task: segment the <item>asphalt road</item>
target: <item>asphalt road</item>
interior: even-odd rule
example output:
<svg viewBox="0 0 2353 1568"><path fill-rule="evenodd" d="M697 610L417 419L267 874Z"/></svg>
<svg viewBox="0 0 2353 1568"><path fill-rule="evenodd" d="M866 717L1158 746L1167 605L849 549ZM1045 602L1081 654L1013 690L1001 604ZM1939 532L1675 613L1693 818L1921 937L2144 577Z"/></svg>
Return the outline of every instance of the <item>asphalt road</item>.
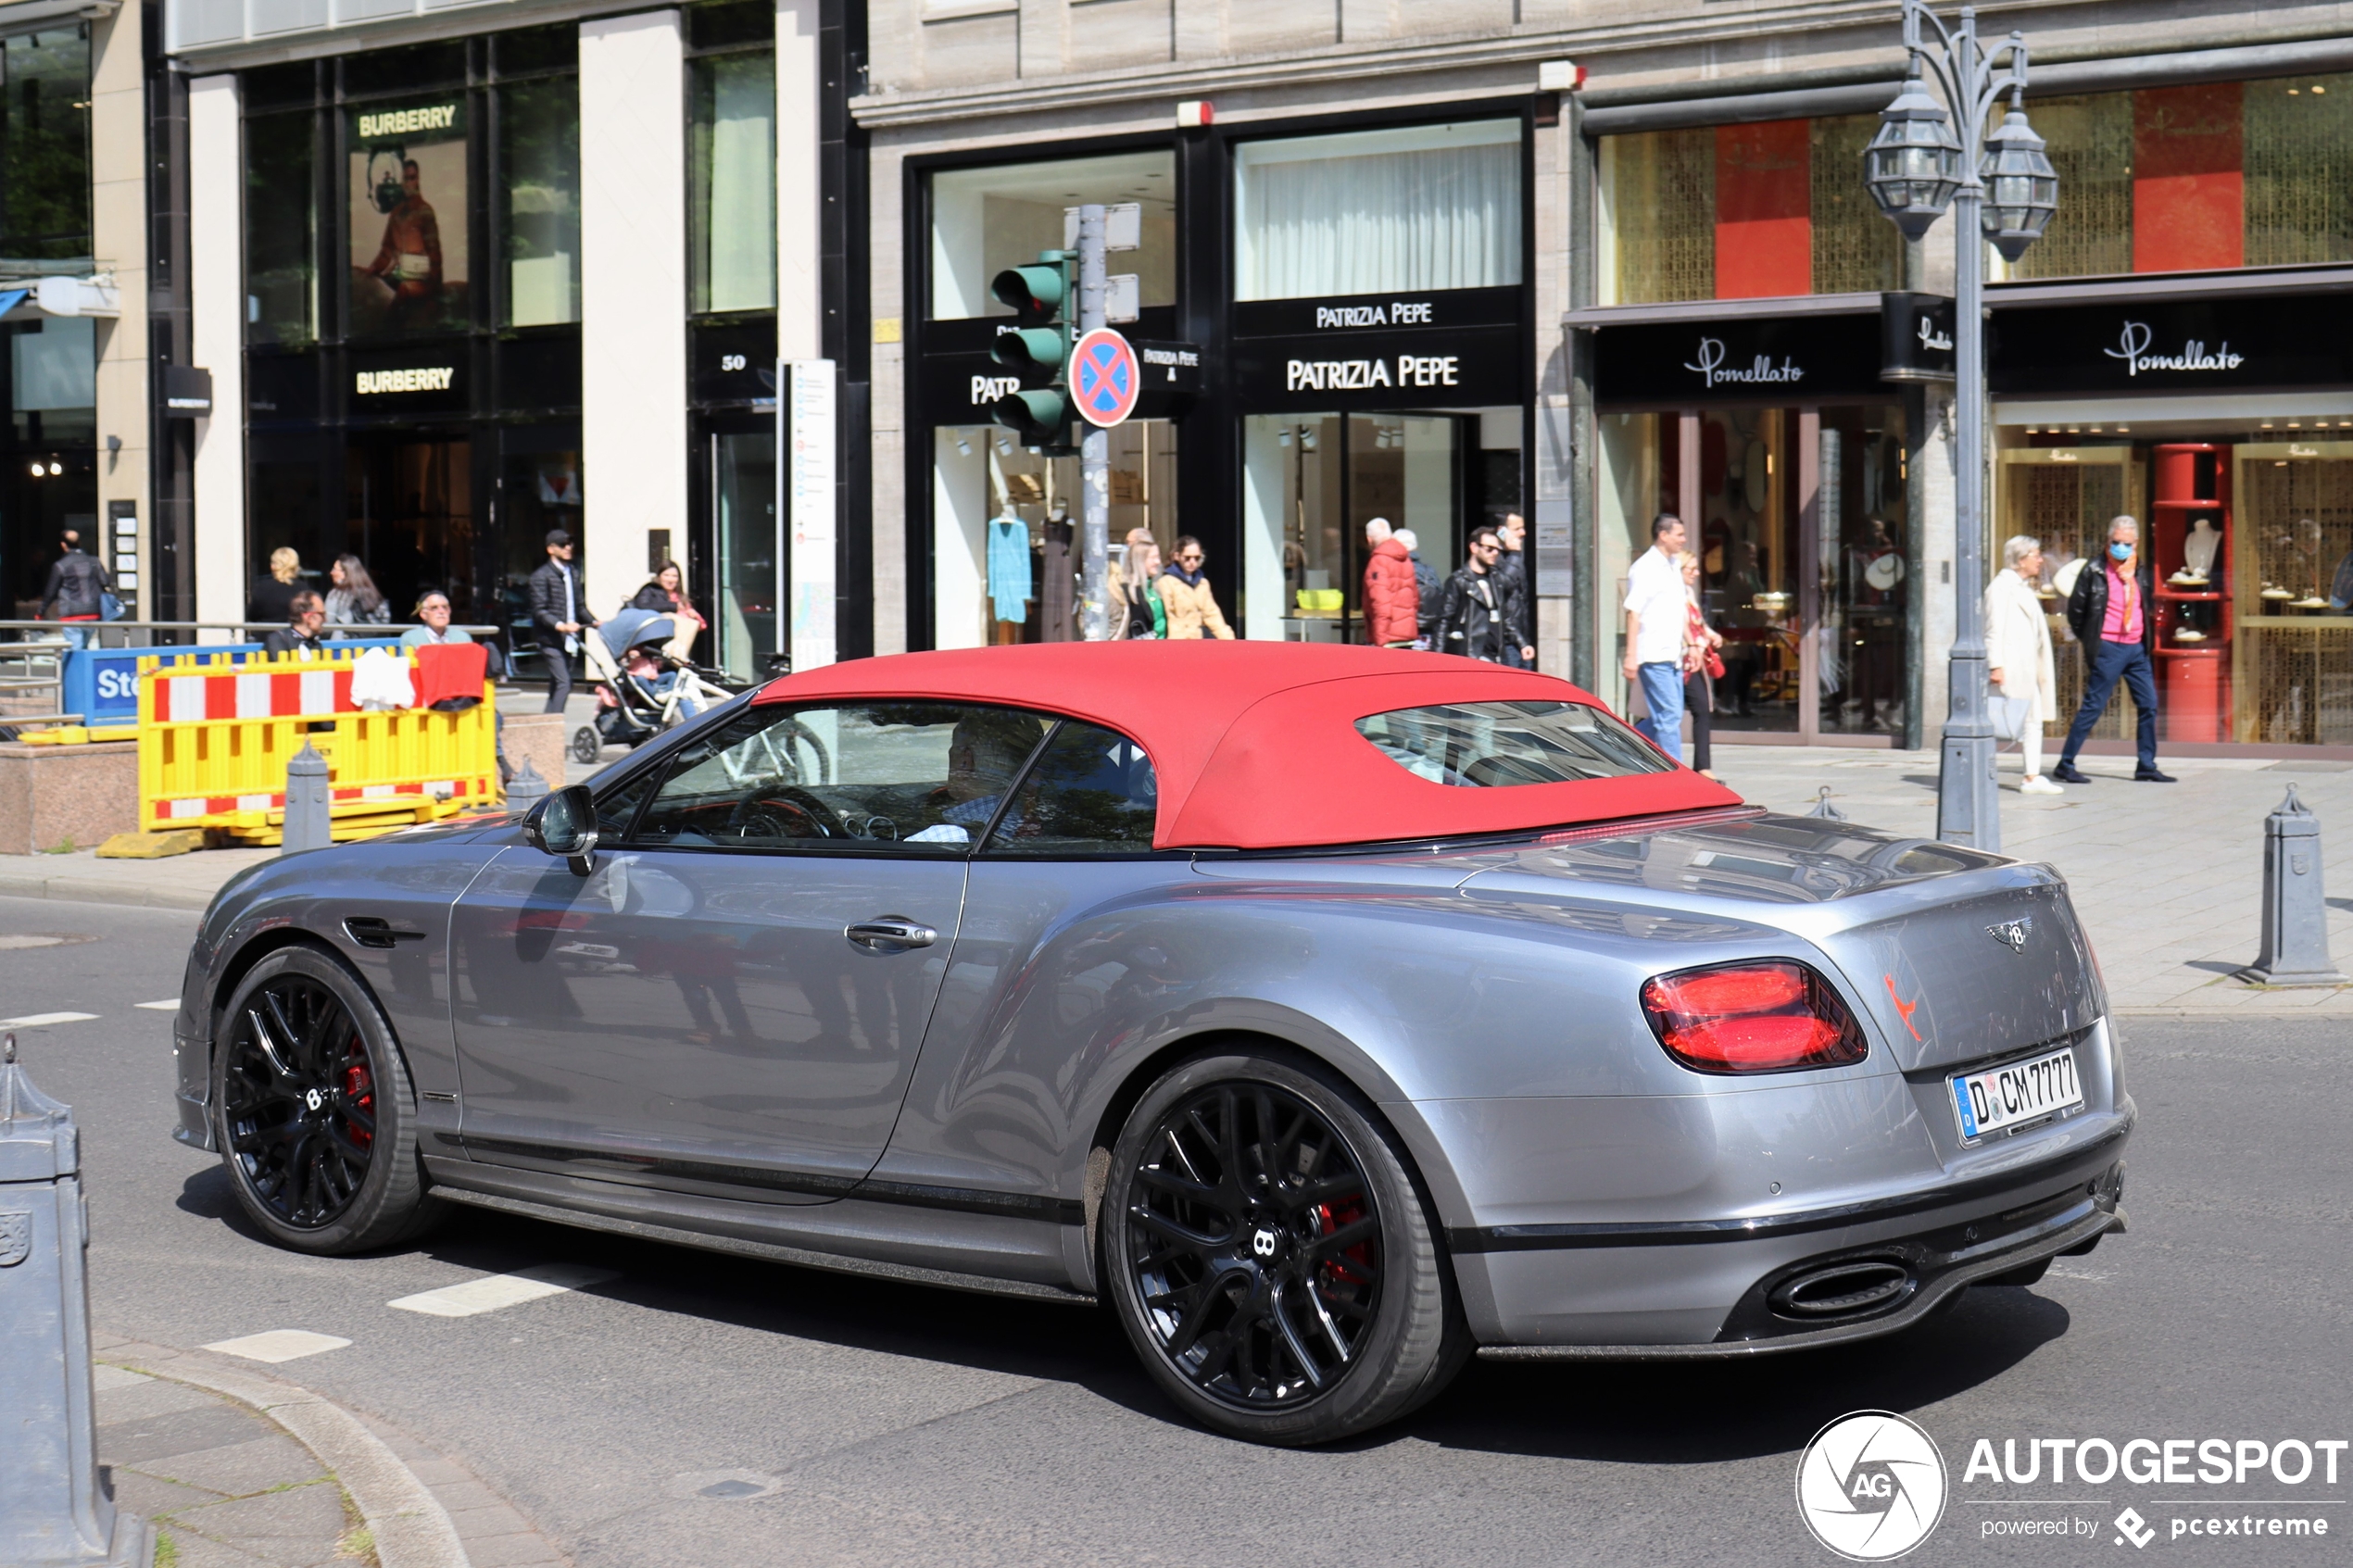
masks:
<svg viewBox="0 0 2353 1568"><path fill-rule="evenodd" d="M1414 1421L1332 1450L1284 1452L1235 1444L1181 1424L1152 1392L1108 1319L1092 1311L858 1281L468 1211L413 1248L359 1260L308 1260L269 1247L245 1228L217 1162L170 1142L169 1014L134 1007L174 996L193 915L0 899L0 1017L78 1010L94 1020L18 1030L30 1073L81 1117L91 1191L94 1314L102 1327L184 1347L273 1329L308 1329L353 1343L271 1369L462 1459L585 1568L898 1563L1827 1564L1793 1498L1797 1455L1824 1422L1859 1409L1902 1411L1936 1439L1951 1482L1943 1522L1908 1563L2137 1560L2110 1522L2128 1505L2157 1529L2148 1555L2218 1563L2346 1562L2353 1548L2353 1451L2291 1486L2257 1465L2245 1483L2136 1484L1964 1477L1976 1441L2033 1438L2353 1439L2353 1033L2341 1022L2129 1022L2126 1066L2144 1122L2129 1157L2132 1230L2029 1288L1979 1288L1943 1319L1874 1346L1722 1366L1529 1367L1479 1363ZM608 1283L471 1317L435 1318L388 1308L392 1298L548 1262L615 1270ZM2221 1515L2329 1520L2327 1537L2172 1537L2173 1523ZM1997 1522L2064 1519L2071 1536L1988 1536ZM724 1472L749 1482L740 1501L697 1495ZM46 933L70 941L26 947L5 938Z"/></svg>

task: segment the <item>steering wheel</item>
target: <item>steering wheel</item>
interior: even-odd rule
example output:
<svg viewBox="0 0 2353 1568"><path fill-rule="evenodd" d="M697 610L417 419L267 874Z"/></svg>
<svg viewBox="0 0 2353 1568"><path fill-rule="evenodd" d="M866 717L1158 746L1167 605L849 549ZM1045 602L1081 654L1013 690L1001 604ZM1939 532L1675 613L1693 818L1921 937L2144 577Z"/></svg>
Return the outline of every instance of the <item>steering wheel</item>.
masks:
<svg viewBox="0 0 2353 1568"><path fill-rule="evenodd" d="M786 786L769 795L738 802L729 816L725 831L736 837L774 839L841 837L847 832L839 817L817 797L797 786Z"/></svg>

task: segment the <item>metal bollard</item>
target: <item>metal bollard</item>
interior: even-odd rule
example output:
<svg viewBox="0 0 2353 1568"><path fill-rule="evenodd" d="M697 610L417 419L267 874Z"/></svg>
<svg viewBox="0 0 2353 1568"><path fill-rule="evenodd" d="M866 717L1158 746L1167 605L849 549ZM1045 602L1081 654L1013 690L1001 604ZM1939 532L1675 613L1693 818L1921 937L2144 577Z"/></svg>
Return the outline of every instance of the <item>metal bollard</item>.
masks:
<svg viewBox="0 0 2353 1568"><path fill-rule="evenodd" d="M1846 821L1846 814L1830 803L1832 792L1829 785L1821 785L1818 791L1816 803L1806 815L1813 817Z"/></svg>
<svg viewBox="0 0 2353 1568"><path fill-rule="evenodd" d="M288 761L281 854L328 847L332 842L332 815L329 762L308 743Z"/></svg>
<svg viewBox="0 0 2353 1568"><path fill-rule="evenodd" d="M117 1509L96 1461L86 1267L87 1219L78 1172L78 1136L69 1109L40 1093L17 1063L13 1034L0 1043L0 1562L14 1568L57 1565L145 1568L152 1560L153 1537L144 1519Z"/></svg>
<svg viewBox="0 0 2353 1568"><path fill-rule="evenodd" d="M520 812L526 811L550 793L547 783L537 771L533 762L528 758L506 785L506 804L509 809Z"/></svg>
<svg viewBox="0 0 2353 1568"><path fill-rule="evenodd" d="M2336 969L2329 951L2318 818L2304 806L2292 784L2282 804L2266 819L2261 947L2255 962L2236 974L2249 983L2279 986L2334 985L2347 983L2347 977Z"/></svg>

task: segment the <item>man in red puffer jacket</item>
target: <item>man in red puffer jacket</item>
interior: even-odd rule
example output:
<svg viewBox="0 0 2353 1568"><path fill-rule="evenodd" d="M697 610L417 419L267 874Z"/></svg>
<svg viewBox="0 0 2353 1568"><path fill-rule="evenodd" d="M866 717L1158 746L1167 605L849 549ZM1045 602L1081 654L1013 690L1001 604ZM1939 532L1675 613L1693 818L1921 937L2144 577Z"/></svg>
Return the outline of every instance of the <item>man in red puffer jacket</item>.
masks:
<svg viewBox="0 0 2353 1568"><path fill-rule="evenodd" d="M1392 528L1386 519L1375 518L1366 524L1367 541L1372 546L1365 575L1365 600L1370 643L1387 647L1412 646L1418 635L1419 596L1413 562L1405 546L1392 537Z"/></svg>

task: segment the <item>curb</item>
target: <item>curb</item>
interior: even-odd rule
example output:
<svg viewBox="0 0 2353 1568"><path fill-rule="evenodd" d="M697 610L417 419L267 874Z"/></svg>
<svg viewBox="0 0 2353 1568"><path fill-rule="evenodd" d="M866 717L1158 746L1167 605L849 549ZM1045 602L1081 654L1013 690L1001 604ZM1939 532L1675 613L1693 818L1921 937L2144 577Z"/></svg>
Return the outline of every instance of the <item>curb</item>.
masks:
<svg viewBox="0 0 2353 1568"><path fill-rule="evenodd" d="M244 1404L268 1417L309 1449L344 1486L364 1516L382 1568L473 1568L447 1511L409 1467L355 1416L308 1389L264 1374L223 1366L194 1353L122 1339L97 1351L94 1359L165 1380L188 1384Z"/></svg>
<svg viewBox="0 0 2353 1568"><path fill-rule="evenodd" d="M75 872L43 873L30 869L0 868L0 897L47 899L95 904L202 911L209 907L215 890L185 888L128 881L120 884Z"/></svg>

